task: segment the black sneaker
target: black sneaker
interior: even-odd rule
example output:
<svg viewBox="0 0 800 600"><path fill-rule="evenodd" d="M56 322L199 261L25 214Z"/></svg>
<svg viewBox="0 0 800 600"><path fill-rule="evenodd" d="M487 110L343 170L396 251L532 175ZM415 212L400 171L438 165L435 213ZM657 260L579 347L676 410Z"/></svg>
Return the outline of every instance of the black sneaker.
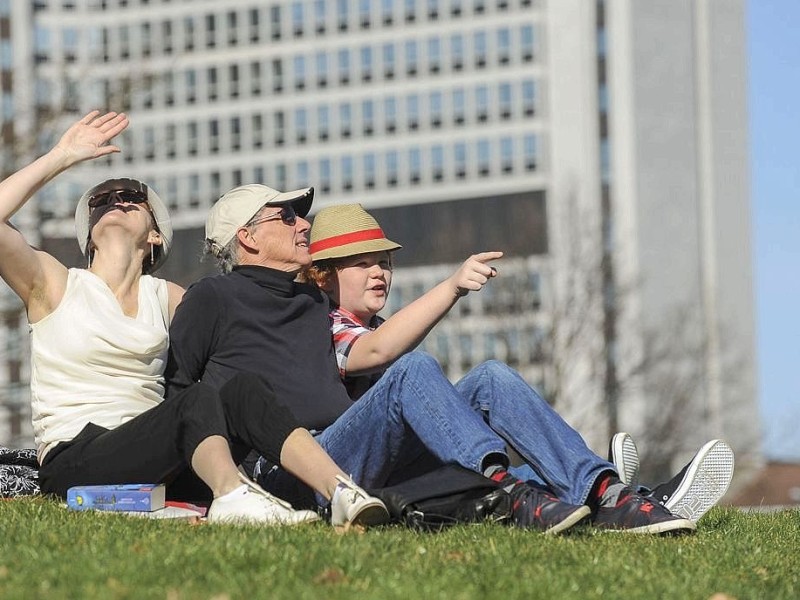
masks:
<svg viewBox="0 0 800 600"><path fill-rule="evenodd" d="M654 488L651 496L674 514L690 520L695 523L725 495L732 480L734 469L734 454L729 445L722 440L717 439L706 443L680 472L670 480Z"/></svg>
<svg viewBox="0 0 800 600"><path fill-rule="evenodd" d="M631 487L625 487L619 494L615 506L599 506L594 517L594 525L600 529L616 530L643 534L693 531L696 527L692 521L674 515L654 500L636 493Z"/></svg>
<svg viewBox="0 0 800 600"><path fill-rule="evenodd" d="M591 513L590 507L569 504L561 501L551 493L544 489L530 485L518 479L506 471L502 470L491 476L491 479L501 484L512 499L512 523L519 527L535 529L550 534L558 534L585 520Z"/></svg>

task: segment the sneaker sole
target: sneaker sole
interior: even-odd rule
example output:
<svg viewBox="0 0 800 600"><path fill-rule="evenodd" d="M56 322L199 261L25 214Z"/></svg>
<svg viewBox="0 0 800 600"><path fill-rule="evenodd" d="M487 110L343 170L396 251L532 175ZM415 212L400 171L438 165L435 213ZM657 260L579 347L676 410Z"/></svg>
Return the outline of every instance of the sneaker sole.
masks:
<svg viewBox="0 0 800 600"><path fill-rule="evenodd" d="M696 530L696 526L690 519L681 518L674 520L651 524L635 528L612 530L621 533L644 534L653 534L682 533Z"/></svg>
<svg viewBox="0 0 800 600"><path fill-rule="evenodd" d="M350 522L353 525L357 525L367 527L381 525L388 523L390 519L390 515L384 505L380 504L372 504L364 507L360 512L356 514Z"/></svg>
<svg viewBox="0 0 800 600"><path fill-rule="evenodd" d="M721 440L713 440L702 447L694 458L681 483L664 505L672 513L695 523L726 494L732 479L734 468L734 453L728 444Z"/></svg>
<svg viewBox="0 0 800 600"><path fill-rule="evenodd" d="M591 509L587 506L582 506L569 515L566 519L546 530L544 534L552 535L556 535L561 533L587 519L591 513Z"/></svg>
<svg viewBox="0 0 800 600"><path fill-rule="evenodd" d="M617 467L619 479L627 485L638 487L638 477L640 465L638 450L634 441L628 433L621 432L614 435L610 445L610 453L609 460Z"/></svg>

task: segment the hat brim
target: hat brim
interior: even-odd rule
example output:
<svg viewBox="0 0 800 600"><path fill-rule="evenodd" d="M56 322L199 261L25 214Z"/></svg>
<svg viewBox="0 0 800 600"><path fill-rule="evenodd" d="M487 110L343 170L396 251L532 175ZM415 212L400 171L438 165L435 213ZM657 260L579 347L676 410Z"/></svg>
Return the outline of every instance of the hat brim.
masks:
<svg viewBox="0 0 800 600"><path fill-rule="evenodd" d="M147 202L154 216L157 228L161 237L161 249L150 271L155 272L165 261L169 252L173 238L173 230L168 210L165 204L150 186L143 184L147 191ZM88 204L91 192L99 186L94 186L82 194L76 207L75 220L76 237L83 255L87 256L89 247L90 229L90 212ZM97 185L101 185L113 180L108 180ZM141 182L132 179L129 181Z"/></svg>
<svg viewBox="0 0 800 600"><path fill-rule="evenodd" d="M310 187L287 192L282 192L267 202L262 205L279 205L290 204L297 215L302 218L306 217L312 205L314 196L314 187Z"/></svg>
<svg viewBox="0 0 800 600"><path fill-rule="evenodd" d="M383 239L369 240L350 243L319 251L311 254L313 262L329 259L343 258L363 254L375 252L400 250L403 246L385 238Z"/></svg>

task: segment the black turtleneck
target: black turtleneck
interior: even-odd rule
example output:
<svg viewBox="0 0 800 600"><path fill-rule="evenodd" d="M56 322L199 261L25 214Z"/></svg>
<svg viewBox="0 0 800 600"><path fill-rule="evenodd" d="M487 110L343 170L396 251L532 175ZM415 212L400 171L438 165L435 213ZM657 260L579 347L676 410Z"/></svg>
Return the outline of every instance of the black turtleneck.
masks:
<svg viewBox="0 0 800 600"><path fill-rule="evenodd" d="M258 374L274 389L277 399L288 406L302 425L310 429L324 429L352 404L339 376L330 332L328 299L316 286L295 283L293 274L257 266L238 266L232 273L204 278L189 287L176 312L170 328L170 354L166 374L169 395L199 380L218 389L238 372L246 371Z"/></svg>

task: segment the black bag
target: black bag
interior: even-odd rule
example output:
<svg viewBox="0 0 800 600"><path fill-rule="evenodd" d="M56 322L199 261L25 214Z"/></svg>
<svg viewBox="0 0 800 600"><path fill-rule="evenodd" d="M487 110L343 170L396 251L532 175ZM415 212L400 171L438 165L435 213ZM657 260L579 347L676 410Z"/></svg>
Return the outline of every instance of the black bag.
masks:
<svg viewBox="0 0 800 600"><path fill-rule="evenodd" d="M438 530L454 524L485 521L502 522L510 519L512 508L511 496L495 482L478 473L466 469L458 465L444 465L430 472L388 487L370 490L371 494L381 499L386 505L392 520L418 530Z"/></svg>

